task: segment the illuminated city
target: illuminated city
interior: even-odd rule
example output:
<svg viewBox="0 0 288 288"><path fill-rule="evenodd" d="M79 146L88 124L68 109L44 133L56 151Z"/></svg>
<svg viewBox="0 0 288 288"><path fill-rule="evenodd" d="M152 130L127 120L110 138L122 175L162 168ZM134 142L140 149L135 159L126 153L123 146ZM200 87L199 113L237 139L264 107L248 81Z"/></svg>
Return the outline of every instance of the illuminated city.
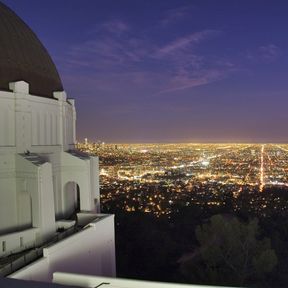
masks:
<svg viewBox="0 0 288 288"><path fill-rule="evenodd" d="M234 211L241 210L244 204L248 211L257 215L265 215L275 210L286 212L286 202L280 200L286 195L282 192L288 185L288 145L264 144L119 144L89 143L86 138L85 143L79 143L78 147L83 151L98 155L100 159L100 177L102 206L107 210L123 209L127 211L139 211L153 214L158 217L167 216L174 210L185 206L198 205L202 207L221 207L231 205Z"/></svg>

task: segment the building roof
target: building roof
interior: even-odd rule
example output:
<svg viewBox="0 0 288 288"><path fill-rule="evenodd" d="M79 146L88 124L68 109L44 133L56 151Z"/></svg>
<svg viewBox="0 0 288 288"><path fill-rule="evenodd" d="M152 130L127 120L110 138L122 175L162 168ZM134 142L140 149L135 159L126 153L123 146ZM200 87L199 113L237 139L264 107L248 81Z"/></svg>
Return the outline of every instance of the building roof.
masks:
<svg viewBox="0 0 288 288"><path fill-rule="evenodd" d="M0 1L0 90L9 90L9 82L24 81L30 84L30 94L52 98L53 98L53 91L63 91L62 83L56 68L49 54L38 38L34 33L15 13L2 3Z"/></svg>

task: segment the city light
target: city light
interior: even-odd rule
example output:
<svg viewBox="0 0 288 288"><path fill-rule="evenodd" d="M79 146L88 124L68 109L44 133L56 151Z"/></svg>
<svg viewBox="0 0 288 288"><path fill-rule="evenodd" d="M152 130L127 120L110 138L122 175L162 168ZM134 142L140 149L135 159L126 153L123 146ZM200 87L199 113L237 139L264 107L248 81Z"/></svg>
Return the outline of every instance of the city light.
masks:
<svg viewBox="0 0 288 288"><path fill-rule="evenodd" d="M109 208L112 204L119 208L130 212L137 211L154 214L158 217L169 216L171 212L177 205L188 206L193 205L219 207L227 205L225 195L230 195L234 199L233 210L239 209L242 204L238 202L243 195L248 195L250 208L256 211L266 211L273 203L273 209L286 209L286 205L277 198L269 199L262 194L270 189L283 188L288 187L288 145L258 144L131 144L107 144L83 142L78 144L78 148L86 152L100 156L100 175L101 197L102 204Z"/></svg>

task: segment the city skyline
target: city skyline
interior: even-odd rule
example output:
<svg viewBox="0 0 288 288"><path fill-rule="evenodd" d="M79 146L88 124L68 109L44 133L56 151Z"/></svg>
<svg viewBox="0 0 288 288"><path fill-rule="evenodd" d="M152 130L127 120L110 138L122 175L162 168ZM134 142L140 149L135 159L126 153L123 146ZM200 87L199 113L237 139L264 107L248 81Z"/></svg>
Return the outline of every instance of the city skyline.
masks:
<svg viewBox="0 0 288 288"><path fill-rule="evenodd" d="M288 116L286 111L288 86L286 79L288 58L287 51L288 42L284 35L288 20L286 16L288 4L283 1L234 1L142 1L89 1L83 2L76 0L69 1L69 5L54 0L49 2L6 0L2 2L13 8L36 33L50 52L57 67L68 95L76 99L77 115L77 133L81 141L85 136L92 140L100 140L109 142L288 142L288 134L285 133Z"/></svg>
<svg viewBox="0 0 288 288"><path fill-rule="evenodd" d="M98 155L100 160L101 201L105 209L120 209L129 212L140 211L153 214L158 217L168 216L177 204L186 206L195 205L212 207L225 206L229 202L226 197L229 196L234 203L233 212L240 211L241 201L248 196L252 211L265 215L267 209L271 211L286 209L286 201L281 202L278 194L286 191L288 186L287 161L287 145L263 144L146 144L116 144L91 143L87 142L78 143L78 149L92 155ZM274 198L270 204L266 196Z"/></svg>

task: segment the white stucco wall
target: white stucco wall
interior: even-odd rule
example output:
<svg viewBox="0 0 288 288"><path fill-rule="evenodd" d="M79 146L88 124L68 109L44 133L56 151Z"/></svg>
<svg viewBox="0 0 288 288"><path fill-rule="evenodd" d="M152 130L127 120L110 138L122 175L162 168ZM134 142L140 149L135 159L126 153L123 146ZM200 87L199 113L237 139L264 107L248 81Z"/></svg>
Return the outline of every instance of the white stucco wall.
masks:
<svg viewBox="0 0 288 288"><path fill-rule="evenodd" d="M39 228L39 234L38 241L39 243L53 235L56 229L55 218L52 172L52 164L47 162L37 166L19 154L15 154L16 160L16 170L17 198L18 198L17 205L16 214L18 217L17 225L19 229L24 229L28 227L35 227Z"/></svg>
<svg viewBox="0 0 288 288"><path fill-rule="evenodd" d="M14 154L9 153L7 154L3 152L0 155L0 233L6 233L14 231L18 227L17 216L17 200L16 192L15 169L15 158Z"/></svg>
<svg viewBox="0 0 288 288"><path fill-rule="evenodd" d="M47 162L40 166L38 171L39 175L38 179L39 183L38 188L39 186L38 193L39 197L38 201L39 213L39 217L40 221L38 226L41 232L41 237L40 241L44 240L48 240L55 233L56 227L55 219L54 200L53 190L52 173L52 168L51 163Z"/></svg>
<svg viewBox="0 0 288 288"><path fill-rule="evenodd" d="M54 234L55 230L55 221L54 196L62 193L61 187L57 190L53 180L57 173L61 176L61 165L59 164L60 169L54 171L50 163L38 167L21 156L17 153L24 153L28 150L37 153L57 154L55 158L61 156L61 152L73 147L75 135L75 126L76 114L73 100L67 100L66 92L59 92L55 93L55 99L50 99L29 94L29 85L23 81L10 83L11 92L4 91L0 91L0 235L18 230L23 230L33 227L38 227L42 236Z"/></svg>
<svg viewBox="0 0 288 288"><path fill-rule="evenodd" d="M15 101L13 96L12 94L14 93L8 92L0 91L0 147L11 147L15 146Z"/></svg>
<svg viewBox="0 0 288 288"><path fill-rule="evenodd" d="M57 271L75 273L87 273L91 275L99 275L115 277L116 273L115 260L114 224L114 215L109 215L101 218L93 222L81 231L43 250L44 257L41 259L25 267L10 275L9 278L28 280L34 280L46 282L52 282L53 273Z"/></svg>
<svg viewBox="0 0 288 288"><path fill-rule="evenodd" d="M15 147L18 153L22 153L28 150L33 152L33 146L50 146L61 145L65 151L75 143L75 126L76 114L73 100L67 100L66 92L58 92L54 93L55 99L35 96L29 94L29 85L23 81L10 83L11 92L0 91L0 147Z"/></svg>
<svg viewBox="0 0 288 288"><path fill-rule="evenodd" d="M83 157L71 152L73 150L76 137L76 113L74 99L67 99L66 92L54 92L54 99L29 94L29 84L23 81L10 83L10 92L0 90L0 245L6 246L0 257L25 248L24 242L39 245L53 237L57 227L55 219L60 220L71 215L76 204L76 187L80 188L80 210L86 211L100 212L99 176L98 157ZM109 252L100 242L105 240L98 231L96 244L91 242L87 247L101 245L105 255ZM99 250L96 258L102 263L101 259ZM107 233L104 226L103 234ZM77 251L77 247L72 245Z"/></svg>
<svg viewBox="0 0 288 288"><path fill-rule="evenodd" d="M0 257L6 256L10 254L11 252L15 253L28 248L34 247L36 244L37 233L39 232L39 228L31 228L18 232L10 233L0 236Z"/></svg>

